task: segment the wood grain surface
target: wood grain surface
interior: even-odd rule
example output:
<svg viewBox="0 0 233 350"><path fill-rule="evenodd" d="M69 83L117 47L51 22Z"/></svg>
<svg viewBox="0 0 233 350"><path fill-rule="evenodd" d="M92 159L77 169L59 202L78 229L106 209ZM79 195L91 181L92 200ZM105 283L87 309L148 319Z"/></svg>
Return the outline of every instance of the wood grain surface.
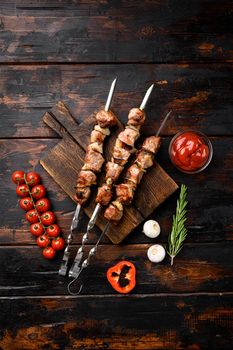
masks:
<svg viewBox="0 0 233 350"><path fill-rule="evenodd" d="M2 0L0 4L0 197L0 309L0 350L69 350L73 349L84 350L102 349L119 350L232 350L233 314L232 266L233 210L233 136L233 85L232 81L233 63L233 6L230 0L178 0L161 1L63 0ZM75 297L69 296L66 290L68 279L58 277L60 255L52 262L44 260L31 235L23 211L18 207L15 187L10 178L12 171L20 168L26 171L34 169L40 173L63 233L67 237L75 206L73 202L39 164L39 160L61 141L62 128L59 136L43 123L41 116L61 99L67 105L76 121L80 124L105 102L110 83L116 75L119 80L112 105L122 123L126 122L128 109L139 103L149 84L156 83L147 111L148 118L142 131L145 136L154 134L166 110L172 108L175 113L163 131L163 144L156 159L178 185L185 183L188 187L188 238L172 269L167 257L160 265L153 265L146 258L147 248L154 243L166 245L176 205L177 193L161 205L150 217L159 221L162 231L155 241L142 235L142 224L119 246L112 245L107 237L103 241L97 256L79 283L84 283L82 295ZM194 176L188 176L177 171L171 164L168 157L168 144L176 132L190 128L200 130L209 136L214 148L214 159L205 171ZM106 269L121 259L127 259L135 263L137 270L137 286L131 295L123 296L115 293L105 278ZM73 255L80 244L80 238L87 224L87 216L82 213L80 225L75 234L72 250ZM91 232L89 249L95 242L101 231L97 227Z"/></svg>
<svg viewBox="0 0 233 350"><path fill-rule="evenodd" d="M1 346L3 350L11 349L16 350L20 348L27 350L42 350L46 347L50 349L68 348L79 349L134 349L138 350L151 349L176 349L180 350L187 349L231 349L232 341L232 319L233 315L231 295L208 294L180 294L174 295L159 295L155 294L146 296L136 295L130 298L123 296L85 296L81 298L64 297L26 298L0 300L0 306L5 311L0 313L0 320L6 324L6 331L2 337ZM35 310L26 317L25 310Z"/></svg>
<svg viewBox="0 0 233 350"><path fill-rule="evenodd" d="M1 28L2 34L1 57L2 62L94 62L153 62L222 61L232 61L232 5L230 1L224 0L220 1L198 0L180 1L172 0L168 2L162 0L130 1L96 1L90 0L74 1L38 0L34 1L26 0L3 0L1 7Z"/></svg>
<svg viewBox="0 0 233 350"><path fill-rule="evenodd" d="M233 135L232 118L233 103L232 98L233 84L232 79L233 69L231 64L198 64L186 63L184 64L132 64L66 65L62 64L44 65L0 65L0 83L4 88L0 97L1 107L1 120L0 137L15 137L19 138L32 137L57 137L57 135L44 125L41 116L57 102L61 100L68 106L73 116L81 122L95 111L100 105L105 103L106 95L113 78L118 77L118 82L111 108L117 111L119 119L125 124L127 120L127 113L130 108L139 104L146 90L154 82L155 86L147 106L148 118L142 131L146 135L151 135L158 127L165 110L173 109L176 117L170 119L163 131L162 135L173 135L180 130L193 127L210 135Z"/></svg>

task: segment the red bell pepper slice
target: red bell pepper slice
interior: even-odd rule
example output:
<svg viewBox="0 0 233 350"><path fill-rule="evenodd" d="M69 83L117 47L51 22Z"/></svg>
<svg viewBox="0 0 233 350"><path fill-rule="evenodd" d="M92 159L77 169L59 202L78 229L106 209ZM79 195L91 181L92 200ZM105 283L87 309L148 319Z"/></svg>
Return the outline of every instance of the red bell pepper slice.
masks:
<svg viewBox="0 0 233 350"><path fill-rule="evenodd" d="M107 272L107 278L112 287L118 292L124 294L126 294L133 290L136 284L136 269L134 265L131 262L127 261L121 261L115 265L114 266L109 268Z"/></svg>

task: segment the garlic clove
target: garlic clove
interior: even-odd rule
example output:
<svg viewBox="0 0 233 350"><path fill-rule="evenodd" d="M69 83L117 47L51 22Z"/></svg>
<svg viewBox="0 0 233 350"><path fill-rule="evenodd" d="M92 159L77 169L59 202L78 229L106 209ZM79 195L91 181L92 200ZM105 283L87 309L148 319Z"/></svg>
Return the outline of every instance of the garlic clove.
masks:
<svg viewBox="0 0 233 350"><path fill-rule="evenodd" d="M155 238L159 235L161 231L160 226L158 222L154 220L149 220L145 222L143 228L143 232L147 237L151 238Z"/></svg>
<svg viewBox="0 0 233 350"><path fill-rule="evenodd" d="M166 252L163 246L156 244L157 245L153 245L148 249L147 254L149 260L154 263L158 263L162 261L165 258Z"/></svg>

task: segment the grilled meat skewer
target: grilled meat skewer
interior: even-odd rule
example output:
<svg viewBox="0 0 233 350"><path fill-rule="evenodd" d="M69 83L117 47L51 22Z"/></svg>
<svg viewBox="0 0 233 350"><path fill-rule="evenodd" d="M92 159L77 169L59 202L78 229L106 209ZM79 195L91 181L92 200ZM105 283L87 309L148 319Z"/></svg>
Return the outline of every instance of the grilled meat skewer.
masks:
<svg viewBox="0 0 233 350"><path fill-rule="evenodd" d="M94 128L91 134L90 140L90 144L87 148L85 159L85 163L80 172L77 179L75 195L74 197L78 204L77 205L71 225L70 229L70 233L67 239L67 245L64 252L62 262L59 270L59 274L65 276L67 272L68 267L68 263L70 256L70 245L73 239L73 231L77 228L79 221L79 216L81 208L86 202L90 196L91 192L91 186L95 185L97 181L97 177L96 174L99 173L104 162L103 154L103 143L106 137L110 135L110 130L109 128L116 124L117 120L115 115L109 109L111 104L112 98L116 84L116 80L115 78L111 85L105 107L105 109L100 111L96 114L96 119L97 123Z"/></svg>
<svg viewBox="0 0 233 350"><path fill-rule="evenodd" d="M145 140L140 151L137 154L134 164L129 167L126 173L125 180L124 182L116 186L116 198L106 209L104 213L104 217L108 220L116 223L120 221L123 215L123 205L131 205L134 195L134 193L142 178L147 169L153 165L154 155L158 150L160 146L161 142L160 137L152 136Z"/></svg>

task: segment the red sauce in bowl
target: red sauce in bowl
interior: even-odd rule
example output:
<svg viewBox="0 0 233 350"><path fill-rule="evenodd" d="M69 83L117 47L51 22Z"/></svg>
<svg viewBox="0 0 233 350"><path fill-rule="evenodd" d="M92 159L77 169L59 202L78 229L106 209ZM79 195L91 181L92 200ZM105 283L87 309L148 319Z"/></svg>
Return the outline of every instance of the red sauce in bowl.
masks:
<svg viewBox="0 0 233 350"><path fill-rule="evenodd" d="M197 172L201 170L208 165L211 159L212 155L212 147L209 141L206 136L198 132L189 131L187 132L183 132L175 136L172 140L169 148L169 152L171 160L176 167L184 171L192 173Z"/></svg>

